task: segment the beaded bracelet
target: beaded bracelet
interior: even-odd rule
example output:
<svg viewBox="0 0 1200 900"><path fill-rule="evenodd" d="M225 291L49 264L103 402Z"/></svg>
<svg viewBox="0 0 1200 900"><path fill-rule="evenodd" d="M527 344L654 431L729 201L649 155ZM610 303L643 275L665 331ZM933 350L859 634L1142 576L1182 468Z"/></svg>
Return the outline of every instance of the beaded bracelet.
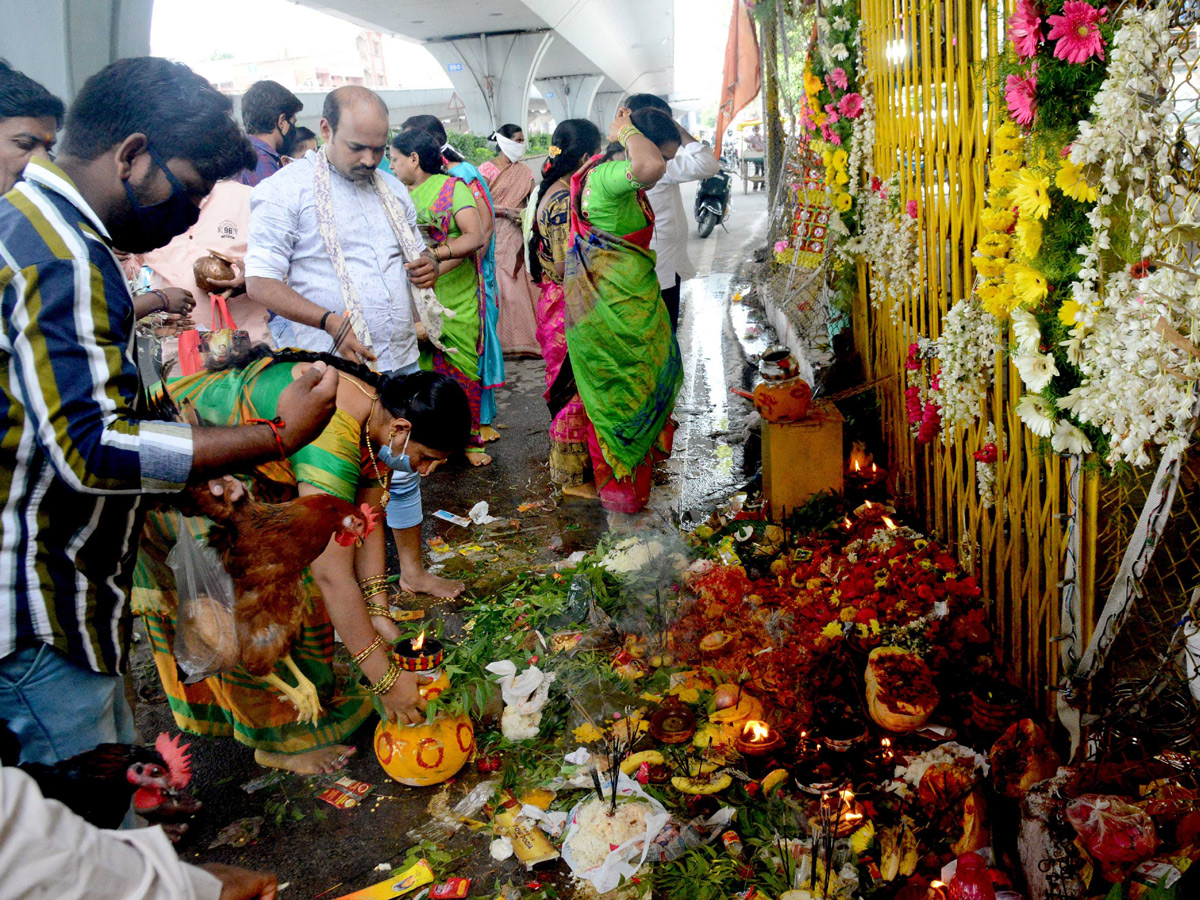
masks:
<svg viewBox="0 0 1200 900"><path fill-rule="evenodd" d="M376 683L367 685L367 690L376 696L385 694L392 688L402 671L399 665L393 660L384 676Z"/></svg>
<svg viewBox="0 0 1200 900"><path fill-rule="evenodd" d="M384 643L382 636L377 636L368 646L353 657L354 663L360 666L366 658Z"/></svg>

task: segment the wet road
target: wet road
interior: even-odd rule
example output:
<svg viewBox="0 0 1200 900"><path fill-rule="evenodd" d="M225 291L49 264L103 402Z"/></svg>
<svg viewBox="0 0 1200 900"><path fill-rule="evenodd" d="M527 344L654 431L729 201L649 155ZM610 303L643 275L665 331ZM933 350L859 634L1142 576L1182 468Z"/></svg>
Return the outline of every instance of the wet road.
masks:
<svg viewBox="0 0 1200 900"><path fill-rule="evenodd" d="M358 809L338 810L314 798L323 786L294 777L252 794L240 787L263 774L249 749L230 740L192 738L194 791L206 805L179 851L189 861L216 861L272 870L287 884L282 900L323 896L329 900L384 878L371 869L382 861L397 863L411 843L404 834L429 818L427 807L440 790L405 788L387 779L371 752L372 721L349 740L359 749L343 774L375 785L373 792ZM617 516L610 522L596 503L556 499L547 472L547 412L542 396L545 375L540 360L509 360L507 385L499 397L501 440L490 446L496 463L482 470L452 463L425 482L426 537L447 543L429 558L446 573L466 580L472 593L483 596L507 572L556 563L576 549L591 549L604 528L636 525ZM737 277L742 263L765 241L766 195L744 195L736 183L729 226L702 240L693 231L689 251L699 276L686 283L679 336L686 376L675 412L680 425L675 452L653 493L648 518L670 517L711 504L745 482L758 466L756 437L746 435L743 420L751 406L728 392L730 385L749 386L752 375L746 357L767 345L751 312L732 298L746 286ZM134 659L138 726L144 738L175 728L143 640ZM496 863L487 856L487 840L461 832L451 844L463 853L452 874L480 879L471 895L480 895L504 880L526 881L514 862ZM472 532L428 516L439 508L463 515L479 500L488 500L493 515L519 520L519 534ZM219 830L238 819L265 816L258 840L246 846L209 848ZM450 788L451 803L480 777L466 770ZM428 604L427 617L455 620L453 605ZM695 189L684 186L685 206L690 212ZM521 504L539 504L522 512Z"/></svg>

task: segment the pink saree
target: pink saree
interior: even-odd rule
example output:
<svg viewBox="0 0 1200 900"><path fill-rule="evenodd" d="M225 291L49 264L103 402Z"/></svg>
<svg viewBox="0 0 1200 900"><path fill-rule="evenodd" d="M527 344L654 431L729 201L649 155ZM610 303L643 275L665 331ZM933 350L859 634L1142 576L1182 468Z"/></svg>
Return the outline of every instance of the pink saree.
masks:
<svg viewBox="0 0 1200 900"><path fill-rule="evenodd" d="M541 356L537 336L537 316L538 289L533 283L525 266L523 233L519 223L497 216L495 220L496 266L500 300L498 329L500 344L504 353ZM496 209L520 209L529 199L534 190L534 176L528 167L521 163L514 163L501 170L491 161L480 166L480 171L487 180Z"/></svg>

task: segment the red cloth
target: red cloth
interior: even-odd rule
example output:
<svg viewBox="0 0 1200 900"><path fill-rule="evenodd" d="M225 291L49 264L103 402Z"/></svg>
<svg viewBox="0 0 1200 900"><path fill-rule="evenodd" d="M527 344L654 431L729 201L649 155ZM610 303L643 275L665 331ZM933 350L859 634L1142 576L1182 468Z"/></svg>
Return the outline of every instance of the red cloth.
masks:
<svg viewBox="0 0 1200 900"><path fill-rule="evenodd" d="M740 111L759 94L762 84L760 53L754 25L744 0L735 0L731 20L725 56L723 80L716 127L715 155L720 157L723 137L726 129Z"/></svg>

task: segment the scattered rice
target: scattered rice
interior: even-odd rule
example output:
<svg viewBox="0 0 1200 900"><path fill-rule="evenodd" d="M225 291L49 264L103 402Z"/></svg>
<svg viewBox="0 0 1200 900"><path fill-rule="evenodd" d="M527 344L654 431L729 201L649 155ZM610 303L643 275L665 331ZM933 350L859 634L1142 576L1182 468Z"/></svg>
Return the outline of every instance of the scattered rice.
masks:
<svg viewBox="0 0 1200 900"><path fill-rule="evenodd" d="M580 809L571 835L568 841L576 864L584 870L590 870L601 865L613 849L646 832L646 819L652 808L649 803L638 801L618 802L616 814L610 817L608 813L611 807L610 801L593 798Z"/></svg>

